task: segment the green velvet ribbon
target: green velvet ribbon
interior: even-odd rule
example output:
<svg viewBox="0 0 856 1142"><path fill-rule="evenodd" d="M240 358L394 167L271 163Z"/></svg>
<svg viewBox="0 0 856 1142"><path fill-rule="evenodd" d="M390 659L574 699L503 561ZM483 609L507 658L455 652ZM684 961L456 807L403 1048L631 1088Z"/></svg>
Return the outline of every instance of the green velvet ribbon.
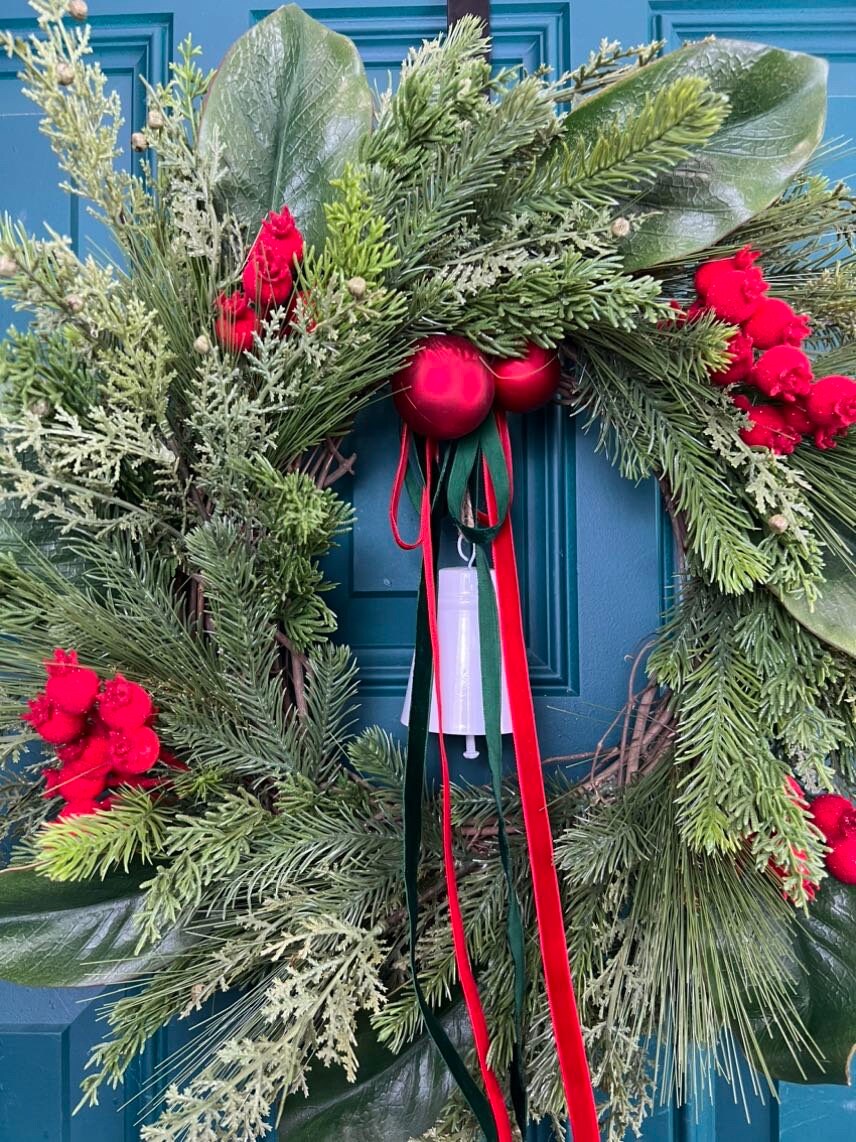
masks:
<svg viewBox="0 0 856 1142"><path fill-rule="evenodd" d="M426 577L423 567L418 598L415 652L404 782L403 810L404 850L404 878L409 929L409 955L412 979L418 1004L426 1029L454 1078L477 1120L487 1142L497 1142L498 1136L488 1100L471 1075L465 1063L429 1004L419 980L417 954L419 923L419 898L418 877L422 843L422 813L429 734L429 723L433 677L433 662L429 627ZM432 549L436 569L438 544L442 514L442 496L434 496L431 513ZM438 481L438 494L444 483L445 470L441 469Z"/></svg>

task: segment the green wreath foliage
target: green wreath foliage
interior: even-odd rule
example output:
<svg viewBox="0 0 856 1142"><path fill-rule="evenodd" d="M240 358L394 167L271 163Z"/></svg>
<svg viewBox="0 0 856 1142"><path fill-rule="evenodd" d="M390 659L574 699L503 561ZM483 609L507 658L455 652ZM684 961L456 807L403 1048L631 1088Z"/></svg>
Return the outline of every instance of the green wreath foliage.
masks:
<svg viewBox="0 0 856 1142"><path fill-rule="evenodd" d="M0 643L4 829L17 842L12 865L0 878L0 974L42 985L45 948L55 983L91 982L110 957L142 983L108 1003L109 1037L94 1049L83 1100L120 1081L144 1043L169 1019L201 1010L222 991L237 994L187 1060L176 1060L159 1119L141 1130L145 1142L250 1141L265 1136L272 1106L285 1139L369 1131L390 1142L440 1116L425 1138L466 1140L474 1128L427 1051L404 952L408 941L401 869L401 746L381 729L354 730L357 664L335 640L322 559L353 519L333 484L353 467L341 439L422 337L438 330L464 335L485 351L511 357L529 341L562 348L565 401L627 478L660 480L683 564L675 606L645 665L649 679L625 710L622 733L573 784L558 766L549 793L571 956L606 1137L616 1142L662 1099L704 1097L703 1058L735 1081L741 1049L763 1082L817 1074L826 1049L838 1061L856 1035L856 990L847 984L830 1046L803 999L799 960L829 911L839 932L853 915L853 893L822 888L814 930L791 904L807 905L804 877L823 877L823 841L785 786L790 775L819 792L852 775L856 745L853 566L846 537L856 528L856 433L828 453L802 448L788 459L742 443L743 416L708 377L724 364L731 328L712 319L670 323L669 298L689 299L695 265L752 243L777 294L811 315L816 370L856 372L856 199L807 165L823 134L825 71L819 60L757 45L708 40L658 59L659 46L602 45L578 70L559 77L491 71L478 23L469 19L411 53L368 127L369 92L353 49L291 5L275 12L239 41L212 84L186 41L168 83L148 90L147 152L136 174L118 165L121 109L63 0L33 0L39 35L2 35L68 181L115 237L122 263L79 258L63 236L32 237L8 217L0 225L0 292L28 317L0 346ZM54 646L72 646L101 672L120 671L156 695L160 732L189 768L175 772L169 797L123 791L110 811L53 824L20 712ZM493 1033L496 1071L508 1069L514 1030L512 978L504 936L505 897L490 790L464 787L454 793L462 907ZM251 351L236 357L216 345L213 300L234 281L263 213L285 197L313 220L294 315L273 311ZM526 1065L533 1116L559 1124L565 1112L541 978L516 787L508 781L505 806L527 935ZM419 969L424 990L452 1027L459 1019L435 805L427 791ZM75 909L94 905L117 918L114 937L79 930L78 975L64 950ZM253 119L264 124L247 168L241 98L274 58ZM341 99L318 131L289 132L319 107L330 113L329 77L342 74ZM852 947L838 943L845 979L856 980ZM37 956L25 944L34 923L41 934ZM761 137L776 138L776 155L758 153Z"/></svg>

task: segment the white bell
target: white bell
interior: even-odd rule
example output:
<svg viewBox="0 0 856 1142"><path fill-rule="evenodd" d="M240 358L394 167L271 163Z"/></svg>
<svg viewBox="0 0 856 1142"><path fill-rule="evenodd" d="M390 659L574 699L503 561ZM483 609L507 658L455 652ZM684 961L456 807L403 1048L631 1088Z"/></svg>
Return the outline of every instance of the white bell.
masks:
<svg viewBox="0 0 856 1142"><path fill-rule="evenodd" d="M478 604L478 573L473 566L440 569L437 608L440 673L444 733L466 737L465 758L479 757L474 738L485 734L480 655ZM501 678L501 733L510 733L512 729L504 667L503 663ZM401 718L403 725L409 725L413 672L412 665ZM432 733L439 733L436 693L433 682L429 729Z"/></svg>

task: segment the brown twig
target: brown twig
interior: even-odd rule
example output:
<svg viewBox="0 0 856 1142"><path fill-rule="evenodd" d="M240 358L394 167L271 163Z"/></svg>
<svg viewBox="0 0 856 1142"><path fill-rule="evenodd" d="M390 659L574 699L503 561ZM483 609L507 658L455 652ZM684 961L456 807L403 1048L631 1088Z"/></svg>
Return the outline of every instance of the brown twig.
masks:
<svg viewBox="0 0 856 1142"><path fill-rule="evenodd" d="M274 633L275 641L288 653L288 661L283 675L290 680L293 699L299 715L303 716L307 713L306 696L306 668L308 660L306 656L298 651L284 633L277 628Z"/></svg>

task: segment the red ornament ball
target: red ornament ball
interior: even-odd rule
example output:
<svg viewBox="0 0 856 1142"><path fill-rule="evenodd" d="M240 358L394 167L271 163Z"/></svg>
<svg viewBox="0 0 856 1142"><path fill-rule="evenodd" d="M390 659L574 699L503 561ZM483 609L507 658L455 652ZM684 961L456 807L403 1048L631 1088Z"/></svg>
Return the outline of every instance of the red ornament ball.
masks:
<svg viewBox="0 0 856 1142"><path fill-rule="evenodd" d="M464 437L480 425L490 410L494 397L494 380L483 357L471 343L461 336L433 336L422 342L405 367L396 374L391 383L395 405L402 419L417 434L434 439L449 440Z"/></svg>
<svg viewBox="0 0 856 1142"><path fill-rule="evenodd" d="M830 874L839 881L846 884L856 884L856 836L845 836L834 843L831 850L826 856L826 867Z"/></svg>
<svg viewBox="0 0 856 1142"><path fill-rule="evenodd" d="M810 813L814 823L829 843L846 835L856 834L856 806L847 798L841 795L828 793L820 795L812 800L810 807Z"/></svg>
<svg viewBox="0 0 856 1142"><path fill-rule="evenodd" d="M555 393L560 381L561 369L558 356L554 350L545 349L533 343L529 343L523 356L516 358L502 359L492 358L490 364L495 384L495 398L498 406L508 412L523 413L536 409L548 401Z"/></svg>

